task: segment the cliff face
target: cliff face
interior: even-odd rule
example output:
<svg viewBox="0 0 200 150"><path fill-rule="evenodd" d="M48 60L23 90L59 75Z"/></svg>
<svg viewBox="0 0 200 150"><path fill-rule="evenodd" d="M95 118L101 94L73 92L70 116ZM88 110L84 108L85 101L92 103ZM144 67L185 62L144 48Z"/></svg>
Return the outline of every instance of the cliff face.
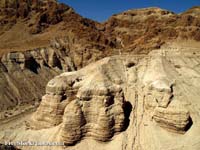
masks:
<svg viewBox="0 0 200 150"><path fill-rule="evenodd" d="M200 28L199 7L194 7L181 14L177 14L157 8L149 8L137 10L130 10L113 16L104 23L100 23L84 18L77 14L68 6L52 0L5 0L0 2L0 107L2 111L11 108L16 108L16 111L6 111L0 114L1 121L0 130L0 142L10 141L36 141L57 142L64 143L66 146L55 146L55 149L70 149L86 150L90 149L103 150L113 149L120 150L140 150L171 149L184 150L193 149L197 150L200 148L199 141L200 124L199 115L200 106L199 101L200 78L199 43ZM34 114L25 104L42 100ZM38 147L28 146L27 149L38 149ZM151 50L162 46L165 47L158 50ZM54 149L47 146L43 149ZM174 46L171 42L177 41ZM186 40L191 40L188 45ZM183 46L186 42L187 47Z"/></svg>
<svg viewBox="0 0 200 150"><path fill-rule="evenodd" d="M0 108L6 109L13 106L26 102L31 102L41 98L45 90L46 83L54 76L64 71L71 71L79 69L90 63L106 56L111 46L107 46L111 40L106 38L102 32L99 24L91 20L82 18L82 17L74 12L73 9L66 5L57 3L56 1L22 1L15 1L1 1L0 14L0 41L1 73L2 78L1 91L1 98L6 100L0 104Z"/></svg>
<svg viewBox="0 0 200 150"><path fill-rule="evenodd" d="M100 24L91 20L86 19L75 13L73 9L66 5L57 3L56 1L49 1L32 1L28 2L24 1L19 3L16 7L12 5L9 7L2 7L0 15L0 38L1 42L0 47L0 56L7 53L11 51L26 51L31 49L35 49L43 47L48 47L53 43L49 41L60 41L62 44L61 48L66 52L71 51L76 51L77 55L81 57L82 53L87 53L86 56L91 58L90 54L94 54L102 55L103 51L109 51L110 48L114 46L112 40L108 37L106 37L102 31ZM20 9L28 9L26 15L22 16L20 14ZM21 6L24 2L28 7ZM81 67L80 63L77 67Z"/></svg>
<svg viewBox="0 0 200 150"><path fill-rule="evenodd" d="M8 53L8 54L3 56L0 63L1 67L1 73L0 71L1 81L1 90L0 94L1 100L0 109L6 109L13 106L31 102L38 101L44 92L42 91L45 87L44 85L54 76L61 72L62 67L64 67L62 63L58 58L58 56L53 49L48 49L42 48L44 49L39 49L32 51L27 51L23 53L21 52L12 53Z"/></svg>
<svg viewBox="0 0 200 150"><path fill-rule="evenodd" d="M45 22L53 24L57 23L60 21L61 21L63 14L70 9L70 7L65 5L59 5L56 0L2 0L0 4L1 12L1 22L2 24L4 20L4 23L15 23L19 20L16 19L23 18L30 19L30 17L32 17L38 13L40 13L39 18L42 20L37 20L41 22L40 23ZM39 23L38 21L34 23Z"/></svg>
<svg viewBox="0 0 200 150"><path fill-rule="evenodd" d="M138 10L131 10L113 16L104 23L99 23L82 17L74 12L74 10L65 4L60 4L56 1L50 0L43 1L37 0L3 0L0 5L0 45L1 69L2 82L1 87L2 91L2 95L6 100L4 104L0 107L6 108L30 99L26 93L33 93L26 91L30 86L34 88L30 91L37 91L32 94L33 99L38 99L44 92L44 87L49 79L63 71L67 71L78 70L83 67L104 57L128 52L136 54L141 53L147 53L154 48L158 48L165 43L171 40L191 39L199 41L199 33L200 29L199 16L199 7L192 8L184 13L178 15L168 11L157 8L150 8ZM45 79L39 82L39 78ZM6 88L3 88L7 85L10 85ZM25 88L22 89L22 84ZM28 80L21 80L24 78Z"/></svg>
<svg viewBox="0 0 200 150"><path fill-rule="evenodd" d="M163 149L167 148L181 150L193 149L198 150L200 146L199 143L199 111L200 106L199 101L199 82L200 78L199 69L199 49L175 47L169 47L167 48L153 51L147 55L125 55L108 57L86 66L77 71L63 73L50 80L46 86L46 91L38 108L31 116L19 117L20 121L11 121L8 127L4 127L0 126L2 129L0 142L12 138L12 142L19 141L29 141L31 140L64 143L66 146L44 146L44 149L73 149L77 150L81 149L85 150L89 149L106 150L112 149L121 150L121 149L128 150L148 150ZM18 148L31 149L38 149L38 147L20 147Z"/></svg>
<svg viewBox="0 0 200 150"><path fill-rule="evenodd" d="M116 59L111 58L107 58L95 64L90 65L84 69L82 69L76 72L64 73L56 77L49 82L46 88L46 95L42 98L42 102L40 106L37 111L32 118L33 121L30 121L30 125L33 129L37 129L50 128L61 124L61 130L59 134L59 138L67 145L73 144L79 141L85 137L92 137L97 140L102 141L107 141L116 133L124 130L127 126L128 115L125 115L125 109L127 109L127 103L121 84L124 80L122 72L123 68L121 61Z"/></svg>
<svg viewBox="0 0 200 150"><path fill-rule="evenodd" d="M21 19L27 19L27 21L29 21L25 23L30 25L28 26L32 26L30 30L31 33L36 33L40 32L44 28L45 24L55 24L61 21L63 16L64 12L69 11L70 7L63 5L58 5L56 1L50 0L46 1L36 0L2 0L0 6L0 13L1 17L0 21L1 23L1 27L6 26L10 28L14 25ZM34 20L33 21L31 25L30 20ZM36 16L35 20L32 19Z"/></svg>
<svg viewBox="0 0 200 150"><path fill-rule="evenodd" d="M59 127L61 132L57 135L60 141L62 141L67 145L71 145L85 137L91 137L96 140L101 141L108 141L118 132L125 130L129 124L129 116L131 111L137 111L136 109L132 109L132 107L138 107L139 111L143 107L144 111L149 112L149 119L153 118L158 125L166 129L179 133L185 133L191 126L191 121L190 113L186 106L180 102L179 97L174 91L174 80L177 76L176 71L172 68L165 68L166 64L168 66L172 65L168 62L167 58L159 54L155 53L150 56L150 60L143 58L137 58L129 56L118 56L104 59L88 66L76 72L64 73L56 77L49 82L46 87L46 92L39 107L32 117L29 123L31 128L39 130L45 128L49 129L53 127ZM148 63L145 61L149 61L145 72L138 65L141 63ZM137 105L141 99L135 99L140 96L143 95L143 106L138 106ZM128 94L135 93L135 96L128 96ZM139 114L137 114L133 120L137 118ZM143 77L138 75L143 73ZM141 115L145 115L143 111Z"/></svg>
<svg viewBox="0 0 200 150"><path fill-rule="evenodd" d="M104 24L106 28L107 34L117 38L121 43L125 51L131 52L135 51L137 53L147 53L153 48L158 48L166 42L168 41L172 41L177 39L181 40L193 40L200 41L200 24L199 7L195 7L190 9L184 13L180 14L176 14L172 12L158 8L149 8L134 10L130 10L113 16L106 22Z"/></svg>

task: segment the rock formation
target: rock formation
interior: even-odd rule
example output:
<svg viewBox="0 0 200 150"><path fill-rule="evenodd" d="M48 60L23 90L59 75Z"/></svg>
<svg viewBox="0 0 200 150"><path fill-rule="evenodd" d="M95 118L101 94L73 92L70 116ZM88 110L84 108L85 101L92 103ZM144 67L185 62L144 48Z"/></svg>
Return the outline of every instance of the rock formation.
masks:
<svg viewBox="0 0 200 150"><path fill-rule="evenodd" d="M181 80L177 72L168 59L169 57L162 54L162 51L154 51L146 58L142 58L145 56L116 56L110 57L89 65L79 71L64 73L56 77L49 82L46 87L46 95L42 97L42 102L30 121L29 124L32 130L50 129L54 127L59 127L59 132L56 137L67 145L72 145L84 138L91 137L98 141L110 141L115 134L123 131L129 127L135 128L129 121L130 112L136 113L136 106L138 110L144 109L142 110L146 112L146 115L143 111L142 115L145 115L150 122L154 122L159 126L163 128L168 132L174 132L177 134L184 134L189 131L193 123L190 110L182 101L181 103L180 95L177 91L181 92L181 90L177 87L176 82ZM139 114L137 114L131 119L137 119ZM141 102L144 101L142 105L136 104ZM144 64L149 64L145 69ZM189 55L184 57L187 58L191 56ZM185 76L184 72L180 72Z"/></svg>
<svg viewBox="0 0 200 150"><path fill-rule="evenodd" d="M199 72L199 53L198 49L178 47L170 47L159 50L155 50L147 55L119 55L108 57L87 66L77 71L72 71L63 73L55 77L49 81L46 87L46 92L42 99L40 105L34 113L23 116L18 116L16 120L6 123L10 126L1 125L2 132L0 132L0 143L8 139L12 139L12 142L19 141L42 141L64 143L66 146L44 146L44 149L92 149L96 148L97 150L106 149L128 150L137 149L151 150L158 149L173 148L179 150L185 147L184 150L189 149L199 150L199 112L199 83L200 77ZM28 147L18 146L18 148L25 149ZM39 149L33 146L28 149Z"/></svg>
<svg viewBox="0 0 200 150"><path fill-rule="evenodd" d="M50 66L50 68L60 68L59 72L66 71L77 70L89 64L105 57L119 54L119 49L121 49L121 53L130 53L134 54L143 53L148 54L153 48L159 48L168 41L178 39L183 40L190 39L199 41L199 7L194 7L183 13L178 15L168 11L157 8L149 8L137 10L130 10L113 16L104 23L100 23L84 18L77 14L75 12L72 8L64 4L61 4L54 0L47 0L43 1L39 0L2 0L0 4L0 56L1 60L0 65L0 70L8 71L11 75L15 71L19 72L19 74L23 74L22 70L32 70L31 78L34 76L40 66ZM17 101L20 99L28 99L21 95L9 91L15 91L17 89L9 86L4 97L8 103L6 102L2 108L6 109L11 106L15 106L17 103L13 103L10 101ZM35 92L34 100L38 99L44 92L44 88L47 81L46 79L43 83L33 86L41 92ZM41 55L34 51L46 48L49 54L42 53L40 60L34 60L31 55ZM20 79L15 79L16 76L9 75L10 78L19 82L13 84L19 89L20 85L26 84ZM3 73L2 76L3 80L0 88L4 89L3 87L8 84L6 76L5 78ZM49 79L57 74L49 73L53 75L47 79ZM16 58L13 57L20 57L20 61ZM30 55L27 53L35 53ZM35 67L31 67L33 63ZM52 57L50 59L46 57ZM18 62L15 62L15 58Z"/></svg>
<svg viewBox="0 0 200 150"><path fill-rule="evenodd" d="M69 57L60 54L53 49L49 47L50 48L43 48L30 51L22 52L9 53L3 56L0 61L1 67L0 75L2 80L1 81L1 90L0 95L4 100L0 105L0 109L6 109L13 106L22 104L25 102L33 102L40 99L43 94L45 88L45 84L53 77L58 74L62 72L62 70L70 71L75 69L72 62ZM63 58L61 61L61 57Z"/></svg>
<svg viewBox="0 0 200 150"><path fill-rule="evenodd" d="M124 93L122 88L123 78L123 68L121 60L117 60L116 58L106 58L96 64L89 65L89 66L79 71L75 72L64 73L58 76L53 79L47 84L46 90L46 94L47 95L43 96L41 104L37 111L32 118L32 122L29 124L35 129L40 129L52 127L61 124L61 130L59 135L61 140L65 142L65 144L73 144L78 141L80 141L82 137L90 136L97 140L102 141L106 141L110 139L115 133L124 130L125 126L125 121L127 117L124 112L126 101L124 97Z"/></svg>
<svg viewBox="0 0 200 150"><path fill-rule="evenodd" d="M188 111L182 107L181 108L181 104L172 105L171 102L176 102L176 97L174 94L175 79L178 75L173 67L166 68L165 65L170 66L169 62L168 62L164 56L156 56L156 58L153 54L149 67L150 66L146 72L144 78L144 82L147 87L146 94L147 97L145 103L146 101L146 108L152 110L150 111L154 110L153 118L159 125L168 129L171 129L177 132L184 132L186 131L189 124L191 124L190 115ZM173 75L169 73L169 72L173 73Z"/></svg>
<svg viewBox="0 0 200 150"><path fill-rule="evenodd" d="M148 8L132 10L129 10L119 14L113 15L108 21L104 23L106 32L110 35L114 37L122 44L124 51L132 52L141 53L148 53L151 49L155 49L159 48L168 41L172 41L176 39L180 39L189 40L193 39L198 41L200 40L199 35L200 35L199 31L200 20L199 15L199 7L192 8L185 12L178 15L172 12L154 7L156 8Z"/></svg>
<svg viewBox="0 0 200 150"><path fill-rule="evenodd" d="M42 100L36 112L28 111L9 118L9 110L5 116L0 114L1 123L0 128L0 142L10 141L34 141L60 142L66 145L52 147L44 146L43 149L77 149L86 150L90 149L101 150L115 149L132 150L146 150L169 149L186 150L190 149L199 150L200 146L199 110L200 68L199 54L200 26L200 7L194 7L181 14L176 14L172 12L158 8L148 8L136 10L129 10L113 16L103 23L96 22L78 15L71 7L53 0L1 0L0 6L0 109L4 111L12 108L17 110L20 106ZM38 147L30 147L16 146L23 149L38 149Z"/></svg>
<svg viewBox="0 0 200 150"><path fill-rule="evenodd" d="M174 108L170 108L166 109L162 108L157 108L153 117L156 122L160 124L159 125L165 128L174 130L178 132L183 132L187 131L187 127L192 124L190 119L191 119L188 111L184 109Z"/></svg>

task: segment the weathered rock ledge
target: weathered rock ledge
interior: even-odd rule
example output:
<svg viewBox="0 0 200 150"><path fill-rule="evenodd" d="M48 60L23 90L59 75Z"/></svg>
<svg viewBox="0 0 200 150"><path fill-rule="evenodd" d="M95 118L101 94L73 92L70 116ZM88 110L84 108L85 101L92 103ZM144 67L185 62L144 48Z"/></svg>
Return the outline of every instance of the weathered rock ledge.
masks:
<svg viewBox="0 0 200 150"><path fill-rule="evenodd" d="M188 131L192 124L192 119L189 110L181 102L176 92L177 86L175 83L177 72L173 67L165 67L166 65L170 66L169 62L163 55L151 53L149 57L150 58L126 56L117 56L109 57L87 66L79 71L64 73L52 79L46 86L46 92L38 109L34 114L29 123L32 129L38 130L57 126L59 129L59 134L56 136L67 145L72 145L79 141L85 137L91 137L98 141L109 141L116 133L124 131L129 125L129 116L131 111L136 111L133 106L128 106L129 100L134 104L137 101L142 101L136 98L143 93L144 97L144 111L147 112L149 120L153 119L159 126L171 131L178 133L184 133ZM127 91L134 93L141 91L141 93L132 97L127 96ZM147 63L148 66L144 72L142 65L143 63ZM145 60L149 60L148 64ZM132 89L135 91L130 91Z"/></svg>

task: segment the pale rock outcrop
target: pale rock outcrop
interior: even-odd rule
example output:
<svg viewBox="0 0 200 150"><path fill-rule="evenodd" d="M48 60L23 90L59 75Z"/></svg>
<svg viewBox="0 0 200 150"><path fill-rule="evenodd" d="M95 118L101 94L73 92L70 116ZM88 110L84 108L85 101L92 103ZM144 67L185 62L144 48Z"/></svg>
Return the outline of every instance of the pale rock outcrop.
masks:
<svg viewBox="0 0 200 150"><path fill-rule="evenodd" d="M170 108L164 109L166 108L159 108L159 107L155 109L155 112L153 117L156 122L161 126L170 130L178 132L183 133L188 130L188 127L192 124L189 112L185 109L175 108Z"/></svg>
<svg viewBox="0 0 200 150"><path fill-rule="evenodd" d="M152 58L149 64L149 68L147 69L143 78L143 83L146 85L145 104L146 109L151 111L152 112L152 117L160 126L170 130L173 131L177 132L184 133L191 124L191 120L190 115L187 109L183 107L180 103L175 105L170 103L173 101L177 102L176 101L176 97L173 92L174 92L175 80L175 76L178 76L178 74L174 68L170 65L169 61L167 61L165 56L163 56L162 51L154 51L149 54Z"/></svg>
<svg viewBox="0 0 200 150"><path fill-rule="evenodd" d="M20 125L16 125L16 122L12 121L15 127L19 128L0 127L7 130L0 132L0 142L7 139L12 139L12 141L30 141L32 140L64 143L66 146L44 146L43 149L58 149L63 150L78 149L85 150L89 149L106 150L111 149L138 150L173 149L182 150L193 149L198 150L200 146L199 143L199 107L199 83L199 53L184 52L184 57L178 52L171 53L172 49L168 50L159 50L147 55L128 55L114 56L100 60L85 67L77 71L67 72L63 73L49 81L46 87L46 92L37 111L22 120ZM28 149L38 149L38 147L18 147ZM22 125L23 120L27 121Z"/></svg>
<svg viewBox="0 0 200 150"><path fill-rule="evenodd" d="M125 127L125 121L126 117L124 113L124 108L126 101L125 101L122 83L123 83L123 65L122 61L112 57L110 58L106 58L98 62L76 72L64 73L58 76L53 79L47 84L46 91L46 95L42 98L42 102L36 113L33 115L31 124L32 128L39 129L46 128L60 124L61 124L61 127L59 135L60 140L64 142L68 145L73 144L80 140L83 137L91 137L94 139L101 141L107 141L117 132L123 131Z"/></svg>
<svg viewBox="0 0 200 150"><path fill-rule="evenodd" d="M36 116L32 118L35 120L34 128L36 129L40 129L42 125L45 128L49 128L53 126L55 126L61 123L62 121L62 119L63 111L66 105L66 102L63 103L61 102L63 98L59 95L49 95L51 94L43 96L42 101L38 110L34 116ZM52 101L49 101L50 100ZM41 114L38 114L39 113Z"/></svg>
<svg viewBox="0 0 200 150"><path fill-rule="evenodd" d="M31 128L37 130L46 128L57 127L59 128L58 139L68 145L72 145L81 140L82 138L89 137L98 141L110 141L115 134L125 130L129 124L129 111L136 111L137 103L141 103L141 98L137 99L143 94L144 100L144 111L148 112L148 119L156 122L160 127L178 133L185 133L192 124L189 111L180 103L178 98L174 92L176 70L173 68L166 68L166 65L170 67L168 60L156 51L150 55L150 61L148 61L148 67L144 69L141 64L148 60L141 57L132 58L131 56L113 56L91 64L80 70L75 72L67 72L53 78L46 86L46 95L43 96L41 104L36 112L30 121ZM131 106L127 107L128 100L132 101L132 105L136 105L133 110ZM135 97L127 95L132 95L135 93ZM133 119L138 118L136 114ZM140 74L142 70L143 75Z"/></svg>

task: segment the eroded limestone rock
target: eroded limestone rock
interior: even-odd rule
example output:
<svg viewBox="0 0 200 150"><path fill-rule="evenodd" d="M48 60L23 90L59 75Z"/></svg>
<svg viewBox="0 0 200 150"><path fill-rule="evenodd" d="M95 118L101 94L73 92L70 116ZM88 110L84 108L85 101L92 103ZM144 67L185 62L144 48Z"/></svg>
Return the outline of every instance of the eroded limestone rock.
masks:
<svg viewBox="0 0 200 150"><path fill-rule="evenodd" d="M189 124L191 124L191 120L189 112L185 109L175 108L170 108L164 109L166 108L159 108L159 107L155 109L155 112L153 117L156 122L161 126L165 128L170 129L170 130L183 133L188 130Z"/></svg>
<svg viewBox="0 0 200 150"><path fill-rule="evenodd" d="M106 58L102 61L97 62L97 65L90 65L84 69L74 72L64 73L56 77L49 82L46 88L46 95L42 97L42 102L36 113L32 116L32 128L37 129L47 128L59 125L61 125L59 136L60 140L64 142L68 145L73 144L80 140L83 137L91 137L94 139L101 141L107 141L117 132L123 131L125 127L125 120L127 116L125 116L124 111L125 101L123 87L123 65L122 61L114 58Z"/></svg>
<svg viewBox="0 0 200 150"><path fill-rule="evenodd" d="M153 125L154 120L157 125L170 131L174 131L177 133L185 133L190 127L192 122L189 110L180 102L179 97L176 92L176 86L174 76L178 75L174 68L166 68L165 65L170 66L169 61L157 54L152 54L149 62L148 60L148 67L143 68L146 59L142 58L137 58L118 56L109 57L101 60L75 72L66 72L52 79L46 86L46 95L42 97L42 101L37 111L32 117L30 124L33 129L42 129L46 128L57 127L59 131L57 135L58 139L68 145L72 145L84 138L89 137L99 141L109 141L116 133L124 131L129 125L128 119L130 112L127 111L133 111L133 119L139 119L137 115L144 116L138 113L144 113ZM128 109L127 106L128 100L132 102Z"/></svg>
<svg viewBox="0 0 200 150"><path fill-rule="evenodd" d="M168 61L161 55L152 53L151 56L152 54L153 59L151 59L149 66L144 76L143 81L146 86L145 101L145 105L146 109L153 113L152 117L158 124L160 126L169 130L181 133L184 133L191 124L192 119L191 121L190 115L188 110L181 105L183 104L171 104L172 100L173 101L177 102L176 97L176 95L174 95L174 85L175 87L174 75L178 76L178 74L173 67L169 67L170 65ZM168 64L168 68L164 67Z"/></svg>

